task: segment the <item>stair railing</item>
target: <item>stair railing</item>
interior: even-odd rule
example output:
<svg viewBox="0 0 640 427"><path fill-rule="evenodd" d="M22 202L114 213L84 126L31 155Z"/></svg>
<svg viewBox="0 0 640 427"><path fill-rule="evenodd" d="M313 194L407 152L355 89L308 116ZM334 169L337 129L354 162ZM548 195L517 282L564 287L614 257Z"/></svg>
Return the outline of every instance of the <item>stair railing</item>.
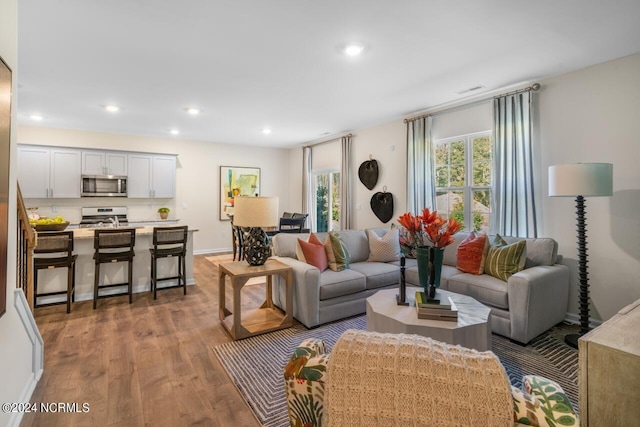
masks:
<svg viewBox="0 0 640 427"><path fill-rule="evenodd" d="M33 314L34 306L33 273L33 257L34 249L37 243L37 234L29 222L28 214L22 196L19 184L18 183L17 194L17 232L17 287L22 288L31 310Z"/></svg>

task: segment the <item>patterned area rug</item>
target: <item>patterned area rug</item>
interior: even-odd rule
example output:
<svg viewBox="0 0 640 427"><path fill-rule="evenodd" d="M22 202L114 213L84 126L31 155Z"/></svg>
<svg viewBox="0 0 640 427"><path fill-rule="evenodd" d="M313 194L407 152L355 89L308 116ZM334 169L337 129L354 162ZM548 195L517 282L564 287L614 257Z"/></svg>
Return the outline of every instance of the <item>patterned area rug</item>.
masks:
<svg viewBox="0 0 640 427"><path fill-rule="evenodd" d="M269 427L288 426L288 422L283 377L283 369L293 351L301 341L307 338L320 338L326 342L328 352L343 332L349 329L366 329L366 317L362 315L328 324L309 330L299 323L290 328L213 347L214 352L234 383L261 423ZM494 334L492 340L492 351L499 357L507 372L513 386L521 387L522 375L535 374L557 381L562 387L573 404L575 410L578 411L578 352L564 344L563 338L566 333L575 332L575 327L562 325L554 328L531 342L526 346L518 345L503 337Z"/></svg>

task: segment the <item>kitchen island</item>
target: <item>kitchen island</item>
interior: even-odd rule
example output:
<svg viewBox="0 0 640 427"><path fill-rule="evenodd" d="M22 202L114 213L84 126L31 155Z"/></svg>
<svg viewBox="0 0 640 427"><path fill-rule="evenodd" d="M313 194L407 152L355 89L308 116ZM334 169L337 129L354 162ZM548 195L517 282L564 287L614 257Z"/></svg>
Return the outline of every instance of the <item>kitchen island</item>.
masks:
<svg viewBox="0 0 640 427"><path fill-rule="evenodd" d="M94 228L79 228L71 230L74 234L74 252L77 256L75 286L75 301L93 300L94 276L95 264L93 259L94 249ZM135 255L133 265L133 293L149 292L151 288L151 259L149 248L153 247L153 226L143 226L141 227L120 227L124 228L136 228L136 234ZM38 288L39 293L53 292L66 289L67 271L66 267L39 271ZM127 281L127 263L101 264L101 284L120 283ZM193 234L198 229L189 229L187 245L186 267L187 285L195 284L193 273ZM177 260L172 258L158 260L158 278L177 276ZM66 300L64 296L56 296L42 297L38 299L39 304L51 303ZM158 289L167 286L177 285L177 279L161 282ZM119 293L123 288L101 289L101 294ZM122 297L125 304L128 297Z"/></svg>

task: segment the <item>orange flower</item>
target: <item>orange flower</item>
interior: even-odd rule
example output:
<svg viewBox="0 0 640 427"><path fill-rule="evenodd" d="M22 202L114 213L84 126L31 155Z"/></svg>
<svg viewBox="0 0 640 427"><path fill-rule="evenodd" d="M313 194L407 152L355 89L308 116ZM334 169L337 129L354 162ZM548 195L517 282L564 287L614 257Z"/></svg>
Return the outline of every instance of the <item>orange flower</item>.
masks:
<svg viewBox="0 0 640 427"><path fill-rule="evenodd" d="M454 239L452 236L461 229L461 224L451 217L447 220L437 215L437 211L432 211L426 207L418 217L410 213L405 213L398 218L398 222L406 229L412 241L412 247L423 246L425 237L436 247L441 248L453 243Z"/></svg>

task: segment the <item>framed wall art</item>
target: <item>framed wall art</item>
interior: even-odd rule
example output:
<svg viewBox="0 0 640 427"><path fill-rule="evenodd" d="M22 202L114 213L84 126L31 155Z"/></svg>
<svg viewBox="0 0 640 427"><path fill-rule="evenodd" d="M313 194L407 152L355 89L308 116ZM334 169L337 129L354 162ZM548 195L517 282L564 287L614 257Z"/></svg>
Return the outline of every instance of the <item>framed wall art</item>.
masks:
<svg viewBox="0 0 640 427"><path fill-rule="evenodd" d="M229 220L228 215L233 215L234 198L241 196L260 196L260 168L228 166L220 166L220 220Z"/></svg>
<svg viewBox="0 0 640 427"><path fill-rule="evenodd" d="M9 176L10 140L11 110L12 80L12 74L10 69L0 56L0 316L4 315L6 308L7 276L7 256L8 234L8 212Z"/></svg>

